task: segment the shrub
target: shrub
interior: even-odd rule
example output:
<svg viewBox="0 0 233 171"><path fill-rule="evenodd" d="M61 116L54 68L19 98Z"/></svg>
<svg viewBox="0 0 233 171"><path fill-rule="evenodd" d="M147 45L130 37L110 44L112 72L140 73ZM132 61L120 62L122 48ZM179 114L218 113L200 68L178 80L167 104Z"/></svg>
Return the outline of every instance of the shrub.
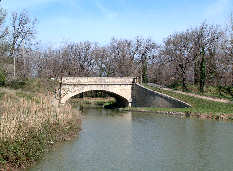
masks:
<svg viewBox="0 0 233 171"><path fill-rule="evenodd" d="M13 171L13 168L23 168L29 166L42 157L45 152L49 150L52 145L63 141L68 140L72 137L77 135L80 128L81 121L79 113L73 110L70 105L66 105L58 107L54 106L51 102L51 98L43 95L39 95L35 97L25 98L24 96L28 94L5 89L6 93L4 94L0 103L0 117L1 115L0 124L0 170L7 170L6 167L11 166Z"/></svg>
<svg viewBox="0 0 233 171"><path fill-rule="evenodd" d="M176 81L174 82L169 85L167 85L167 87L173 89L177 89L182 86L180 82L178 81Z"/></svg>
<svg viewBox="0 0 233 171"><path fill-rule="evenodd" d="M4 86L6 81L6 75L4 71L0 69L0 86Z"/></svg>
<svg viewBox="0 0 233 171"><path fill-rule="evenodd" d="M13 89L23 89L25 87L26 83L24 80L13 80L9 82L8 81L7 86Z"/></svg>
<svg viewBox="0 0 233 171"><path fill-rule="evenodd" d="M36 78L32 79L16 80L14 80L10 81L12 82L7 82L7 86L10 88L15 89L15 90L20 89L24 91L35 93L39 93L46 94L49 92L54 92L57 87L58 87L58 83L55 81L47 79L43 79Z"/></svg>

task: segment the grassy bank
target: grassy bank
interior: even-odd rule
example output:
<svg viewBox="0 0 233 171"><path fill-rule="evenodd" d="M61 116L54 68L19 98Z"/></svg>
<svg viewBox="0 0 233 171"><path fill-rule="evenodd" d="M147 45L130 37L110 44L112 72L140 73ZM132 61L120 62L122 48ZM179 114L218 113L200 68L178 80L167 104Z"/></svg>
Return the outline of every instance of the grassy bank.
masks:
<svg viewBox="0 0 233 171"><path fill-rule="evenodd" d="M56 144L70 139L75 136L77 136L80 129L81 119L79 113L73 110L70 105L66 105L58 107L55 99L51 98L53 96L48 96L43 93L37 93L32 89L33 92L27 91L23 91L22 89L14 90L7 88L0 88L0 153L0 169L7 169L25 168L31 166L35 162L42 158L45 153ZM41 87L38 91L44 88Z"/></svg>
<svg viewBox="0 0 233 171"><path fill-rule="evenodd" d="M70 105L71 103L73 107L74 106L77 104L90 104L103 106L107 104L111 104L115 102L115 99L111 97L99 98L84 97L82 98L71 98L69 101Z"/></svg>
<svg viewBox="0 0 233 171"><path fill-rule="evenodd" d="M198 85L193 85L187 84L187 89L189 89L185 92L188 92L199 95L210 97L216 98L220 98L224 99L233 100L231 95L233 92L233 87L225 86L206 86L203 93L200 93ZM179 85L175 85L168 87L174 90L178 90L181 91L183 90L182 85L178 84Z"/></svg>
<svg viewBox="0 0 233 171"><path fill-rule="evenodd" d="M175 115L177 114L183 116L189 117L191 116L203 118L218 119L233 119L233 104L229 103L229 104L225 103L217 102L212 101L190 96L177 93L170 91L144 85L146 87L155 91L165 94L183 101L191 105L193 107L189 108L127 108L123 110L125 110L146 112L157 112L171 115Z"/></svg>

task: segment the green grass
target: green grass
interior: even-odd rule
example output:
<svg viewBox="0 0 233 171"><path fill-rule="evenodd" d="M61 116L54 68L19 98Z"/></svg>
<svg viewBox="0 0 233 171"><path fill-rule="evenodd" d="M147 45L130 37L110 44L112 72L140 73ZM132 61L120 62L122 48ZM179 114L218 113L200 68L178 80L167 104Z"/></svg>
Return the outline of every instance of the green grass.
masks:
<svg viewBox="0 0 233 171"><path fill-rule="evenodd" d="M105 107L111 105L115 103L115 101L109 101L107 102L106 102L102 105Z"/></svg>
<svg viewBox="0 0 233 171"><path fill-rule="evenodd" d="M74 104L92 104L101 106L106 104L108 104L106 103L111 104L115 102L115 99L111 98L107 97L109 98L92 98L89 97L85 98L72 98L69 100L69 104L70 102L71 104L77 106Z"/></svg>
<svg viewBox="0 0 233 171"><path fill-rule="evenodd" d="M200 93L199 90L199 86L197 85L193 85L189 84L187 85L188 91L186 92L188 92L200 95L209 97L220 98L224 99L233 100L231 95L226 91L226 87L222 87L221 90L217 87L215 86L205 86L204 93ZM174 84L176 85L168 86L168 88L174 89L172 90L177 90L182 91L182 85L180 84Z"/></svg>
<svg viewBox="0 0 233 171"><path fill-rule="evenodd" d="M162 93L166 94L172 97L176 98L185 102L191 105L193 107L189 108L149 108L146 110L163 111L168 111L187 112L197 113L208 114L233 114L233 104L222 103L220 102L216 102L195 97L190 96L177 93L157 88L144 85L144 86L148 88L156 91Z"/></svg>

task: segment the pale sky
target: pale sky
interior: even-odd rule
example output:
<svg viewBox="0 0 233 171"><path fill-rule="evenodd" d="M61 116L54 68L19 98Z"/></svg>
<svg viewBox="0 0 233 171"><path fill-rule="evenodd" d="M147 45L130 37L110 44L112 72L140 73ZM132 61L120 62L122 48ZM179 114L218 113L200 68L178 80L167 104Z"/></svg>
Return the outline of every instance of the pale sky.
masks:
<svg viewBox="0 0 233 171"><path fill-rule="evenodd" d="M3 8L7 9L9 14L13 11L17 11L25 9L30 13L30 15L37 18L39 22L37 27L38 33L37 38L43 45L56 46L66 41L73 41L77 42L86 40L103 44L108 43L112 37L132 39L137 36L141 36L146 38L150 38L157 42L161 42L168 35L178 31L182 31L199 25L205 21L211 24L216 24L225 25L229 19L232 11L233 13L233 0L2 0L1 4Z"/></svg>

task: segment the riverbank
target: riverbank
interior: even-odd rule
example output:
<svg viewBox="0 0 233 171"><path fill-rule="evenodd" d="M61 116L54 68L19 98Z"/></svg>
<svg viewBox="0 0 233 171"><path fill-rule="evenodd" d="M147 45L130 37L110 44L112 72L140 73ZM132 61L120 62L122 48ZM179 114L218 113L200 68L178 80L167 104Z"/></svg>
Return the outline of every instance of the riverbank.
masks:
<svg viewBox="0 0 233 171"><path fill-rule="evenodd" d="M100 98L102 97L94 98L88 97L84 97L82 98L71 98L68 102L74 107L78 106L76 105L85 104L90 104L94 105L103 106L111 104L115 102L115 99L111 97L106 97Z"/></svg>
<svg viewBox="0 0 233 171"><path fill-rule="evenodd" d="M153 112L157 114L161 114L169 116L184 118L195 118L206 119L223 120L232 120L233 122L233 114L227 114L221 113L223 114L207 113L196 113L188 111L184 112L178 111L180 110L174 110L172 107L171 109L165 108L121 108L120 111L127 111L136 112L151 113Z"/></svg>
<svg viewBox="0 0 233 171"><path fill-rule="evenodd" d="M39 160L52 148L59 143L70 140L74 137L76 137L81 129L81 116L77 110L72 109L71 105L67 104L63 106L59 106L58 104L51 94L45 95L45 93L36 93L36 91L24 91L21 89L15 90L7 88L0 88L0 138L0 170L12 170L26 168L32 165Z"/></svg>
<svg viewBox="0 0 233 171"><path fill-rule="evenodd" d="M223 92L221 96L219 95L218 94L216 91L217 88L216 87L206 88L207 90L202 94L197 91L197 89L189 89L189 91L185 91L185 92L180 89L176 88L172 89L170 88L164 87L151 83L149 83L148 86L163 89L161 90L166 90L168 91L177 93L191 96L212 101L224 103L230 103L232 102L232 98L228 95L230 94L224 95L223 96ZM194 87L193 85L192 87ZM210 91L211 90L213 91Z"/></svg>
<svg viewBox="0 0 233 171"><path fill-rule="evenodd" d="M189 94L184 94L167 90L161 89L157 87L152 87L147 85L143 85L146 87L152 90L165 94L183 101L191 105L193 107L187 108L132 108L120 109L123 110L129 111L146 112L154 112L168 115L172 116L191 117L195 117L209 119L218 119L229 120L233 120L233 106L232 102L230 103L224 103L213 101L206 99L188 95Z"/></svg>

